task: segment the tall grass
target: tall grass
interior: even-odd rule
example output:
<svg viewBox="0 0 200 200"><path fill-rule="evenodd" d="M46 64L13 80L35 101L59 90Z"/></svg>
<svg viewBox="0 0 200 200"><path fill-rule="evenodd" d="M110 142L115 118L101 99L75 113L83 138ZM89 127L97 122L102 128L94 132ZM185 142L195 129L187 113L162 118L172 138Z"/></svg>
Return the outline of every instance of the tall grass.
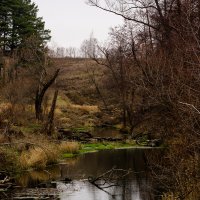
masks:
<svg viewBox="0 0 200 200"><path fill-rule="evenodd" d="M60 156L60 153L58 144L55 143L50 141L42 135L37 135L26 138L27 142L29 145L28 149L23 147L21 152L21 148L19 148L20 152L19 159L19 164L23 169L34 168L41 168L41 169L45 168L48 164L55 163L57 162ZM24 142L23 139L22 142Z"/></svg>
<svg viewBox="0 0 200 200"><path fill-rule="evenodd" d="M71 153L73 154L78 153L81 148L80 144L77 142L70 142L65 141L61 142L61 143L59 147L60 151L64 153Z"/></svg>
<svg viewBox="0 0 200 200"><path fill-rule="evenodd" d="M32 149L31 149L28 151L23 151L21 154L19 159L21 167L24 168L24 169L33 167L34 168L38 168L42 169L46 167L48 159L47 160L47 156L44 151L44 150L40 149L42 148L37 147Z"/></svg>
<svg viewBox="0 0 200 200"><path fill-rule="evenodd" d="M31 168L44 169L47 165L48 164L55 163L58 161L59 155L59 151L56 145L50 145L47 147L48 146L41 147L35 147L28 150L22 152L19 158L19 161L21 168L26 169Z"/></svg>
<svg viewBox="0 0 200 200"><path fill-rule="evenodd" d="M20 155L19 158L19 163L22 169L27 169L32 168L43 169L49 164L55 163L58 162L59 159L61 154L64 153L69 153L73 154L78 153L81 147L79 143L77 142L70 142L64 141L59 144L57 144L48 141L43 138L42 140L40 137L40 142L39 142L29 149L27 150L23 150Z"/></svg>

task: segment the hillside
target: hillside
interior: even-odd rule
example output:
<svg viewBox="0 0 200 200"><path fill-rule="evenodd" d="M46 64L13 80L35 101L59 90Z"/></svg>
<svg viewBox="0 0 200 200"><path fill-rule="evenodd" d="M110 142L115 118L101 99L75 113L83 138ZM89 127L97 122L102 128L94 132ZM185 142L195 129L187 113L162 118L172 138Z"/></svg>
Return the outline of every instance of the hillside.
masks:
<svg viewBox="0 0 200 200"><path fill-rule="evenodd" d="M103 86L105 80L104 76L107 71L104 67L98 66L94 61L86 59L68 59L70 58L62 59L54 59L56 67L62 68L56 84L59 89L59 94L57 102L56 118L60 126L67 128L88 127L93 127L101 125L105 123L109 123L113 118L111 113L107 114L108 112L105 107L104 103L104 99L107 92Z"/></svg>

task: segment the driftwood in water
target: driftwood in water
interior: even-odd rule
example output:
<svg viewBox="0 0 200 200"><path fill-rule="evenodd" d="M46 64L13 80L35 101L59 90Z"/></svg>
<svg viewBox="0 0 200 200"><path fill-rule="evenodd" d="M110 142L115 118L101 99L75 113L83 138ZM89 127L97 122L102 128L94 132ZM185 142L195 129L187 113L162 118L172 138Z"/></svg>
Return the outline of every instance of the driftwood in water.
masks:
<svg viewBox="0 0 200 200"><path fill-rule="evenodd" d="M97 177L88 177L88 181L93 184L104 185L107 183L111 182L112 181L117 181L122 179L127 176L131 173L132 173L132 170L116 169L118 168L113 167L113 168L100 175ZM103 181L103 183L99 184L98 183L99 181ZM113 187L111 186L113 185L109 186L109 187ZM108 188L107 186L104 188Z"/></svg>
<svg viewBox="0 0 200 200"><path fill-rule="evenodd" d="M132 173L132 170L116 169L114 166L113 168L100 175L97 177L88 177L88 181L96 187L111 196L115 196L113 195L107 191L105 190L108 188L119 186L120 186L119 181L123 179L123 178L127 176L131 173Z"/></svg>
<svg viewBox="0 0 200 200"><path fill-rule="evenodd" d="M4 172L0 172L0 192L2 192L6 191L12 187L16 185L13 183L13 179L11 179L8 173Z"/></svg>
<svg viewBox="0 0 200 200"><path fill-rule="evenodd" d="M124 140L124 138L120 138L104 137L94 137L91 133L87 132L74 132L70 130L62 128L59 128L58 131L60 134L60 139L65 139L81 141L86 141L91 142L89 141L105 142L103 141L112 142L119 142Z"/></svg>
<svg viewBox="0 0 200 200"><path fill-rule="evenodd" d="M92 134L88 132L74 132L70 130L67 130L63 128L59 128L58 131L60 134L60 139L67 139L71 140L84 141L88 141L92 138L93 138Z"/></svg>
<svg viewBox="0 0 200 200"><path fill-rule="evenodd" d="M143 146L154 147L158 147L162 144L162 140L161 139L157 139L147 140L137 139L136 142L137 145Z"/></svg>

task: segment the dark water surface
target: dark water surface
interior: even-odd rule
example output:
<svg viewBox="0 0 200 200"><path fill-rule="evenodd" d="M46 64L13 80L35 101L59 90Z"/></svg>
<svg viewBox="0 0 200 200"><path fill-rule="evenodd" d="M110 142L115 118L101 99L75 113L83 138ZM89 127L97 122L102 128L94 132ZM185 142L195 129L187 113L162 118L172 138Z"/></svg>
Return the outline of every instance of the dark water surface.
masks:
<svg viewBox="0 0 200 200"><path fill-rule="evenodd" d="M145 156L153 151L157 151L159 150L145 149L122 149L118 150L105 150L94 153L90 153L82 155L74 159L70 159L65 163L51 167L44 171L34 171L24 174L17 179L18 184L23 188L15 189L9 196L10 199L49 199L72 200L109 200L113 199L120 200L151 200L155 199L153 195L154 191L149 178ZM93 179L100 176L103 175L99 180L95 182L95 185L88 181L88 178Z"/></svg>

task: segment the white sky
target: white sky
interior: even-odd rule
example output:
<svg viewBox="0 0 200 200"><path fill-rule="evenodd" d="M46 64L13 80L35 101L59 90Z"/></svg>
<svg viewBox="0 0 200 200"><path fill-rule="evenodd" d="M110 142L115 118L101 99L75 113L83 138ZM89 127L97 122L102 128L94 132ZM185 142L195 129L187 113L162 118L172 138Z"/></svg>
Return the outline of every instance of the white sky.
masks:
<svg viewBox="0 0 200 200"><path fill-rule="evenodd" d="M38 16L42 16L45 22L46 28L51 30L51 37L52 35L51 45L57 44L57 46L66 47L72 46L75 47L79 47L84 39L88 39L93 31L94 36L101 42L105 41L108 35L109 28L116 26L122 23L122 18L113 14L103 11L95 7L92 7L86 4L86 0L32 0L38 5L39 11Z"/></svg>

